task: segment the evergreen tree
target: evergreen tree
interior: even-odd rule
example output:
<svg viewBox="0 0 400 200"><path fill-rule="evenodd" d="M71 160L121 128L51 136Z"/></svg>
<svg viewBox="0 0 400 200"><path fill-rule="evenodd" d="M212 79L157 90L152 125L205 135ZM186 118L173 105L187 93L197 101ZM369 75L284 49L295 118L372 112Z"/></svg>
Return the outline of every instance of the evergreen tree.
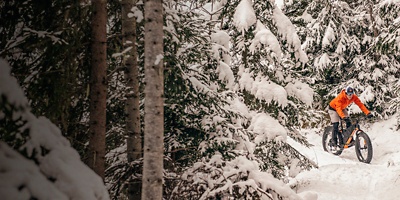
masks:
<svg viewBox="0 0 400 200"><path fill-rule="evenodd" d="M61 130L51 123L49 119L45 117L36 117L31 111L28 100L24 95L23 91L19 86L16 79L11 76L11 70L9 65L2 58L0 61L0 126L0 163L2 179L0 181L2 188L2 194L5 199L21 199L25 198L34 199L80 199L105 200L110 199L107 191L100 176L91 170L80 160L80 156L71 146L70 142L62 135ZM45 186L45 190L37 186Z"/></svg>
<svg viewBox="0 0 400 200"><path fill-rule="evenodd" d="M392 109L399 104L391 104L399 98L396 93L397 77L399 76L400 68L400 59L399 55L400 50L399 41L400 41L399 20L400 12L399 14L400 2L387 2L379 2L372 7L372 16L375 16L374 25L377 29L378 34L371 43L371 48L367 51L364 62L360 62L359 66L365 68L359 75L359 78L364 82L369 83L369 86L365 87L365 91L373 94L373 98L365 99L371 101L370 105L375 109L377 115L386 118L396 113L396 111Z"/></svg>
<svg viewBox="0 0 400 200"><path fill-rule="evenodd" d="M203 31L204 47L213 47L206 52L212 53L209 57L209 65L196 65L188 69L196 69L189 76L197 94L204 101L215 95L227 101L217 102L209 101L196 112L203 115L200 130L204 130L204 136L197 139L200 144L200 151L204 155L193 166L189 165L172 193L172 199L209 197L214 198L226 196L237 198L256 198L265 195L288 195L268 191L275 191L280 189L274 187L268 188L253 188L248 185L248 181L254 181L261 185L265 184L263 180L253 177L257 173L270 177L264 180L268 182L272 178L271 174L262 171L271 171L276 178L284 178L284 168L289 165L307 168L313 165L291 147L275 138L268 138L269 132L260 132L257 124L264 120L272 126L276 125L281 128L279 133L286 133L286 129L297 140L306 143L304 139L292 128L301 125L294 120L290 122L288 119L293 116L297 116L297 112L290 113L293 107L285 108L286 104L291 105L287 99L266 99L262 94L252 93L252 88L246 88L247 96L239 94L246 86L244 81L249 79L244 77L259 73L253 80L255 86L269 83L263 81L271 77L272 82L271 87L279 87L286 91L280 84L287 86L297 84L301 87L305 87L294 80L285 80L280 77L287 74L295 76L295 74L285 70L298 65L291 61L306 60L300 48L300 42L292 40L293 32L286 32L280 27L273 30L282 34L281 41L290 40L289 44L283 42L288 54L282 54L288 60L287 69L280 65L278 57L282 55L275 46L268 48L264 51L258 49L261 44L259 39L250 31L243 32L232 23L230 15L234 15L234 8L240 6L239 2L211 2L207 7L214 6L205 12L210 13L210 17L200 15L205 21L216 22L208 24L205 28L210 32L207 36ZM309 101L293 94L293 101L299 105ZM255 164L253 168L245 173L242 165L247 162ZM187 56L203 46L200 42L195 49L189 48L184 49ZM262 2L258 2L255 7L259 6L262 11L273 4ZM201 72L210 74L206 83L197 74ZM281 118L281 123L287 123L287 129L282 127L273 117ZM277 68L277 72L261 66L270 65ZM265 27L257 27L261 34L267 32ZM279 10L274 10L276 15L270 17L282 16ZM193 181L203 179L200 177L209 177L208 181ZM232 40L233 48L229 48L229 40ZM246 112L239 112L239 108L245 108ZM196 107L190 107L191 112L196 111ZM181 11L194 10L190 7ZM232 186L235 192L228 191ZM218 21L209 20L220 17ZM257 28L250 24L253 31ZM182 23L189 24L193 27L197 27L190 23ZM231 176L224 176L225 172ZM196 188L203 188L196 192ZM189 60L196 63L198 60ZM268 19L272 21L278 18ZM184 51L178 49L178 53ZM244 67L249 68L245 72ZM186 116L185 112L180 116ZM282 156L288 158L282 160ZM197 101L193 98L192 103ZM288 189L283 186L282 190ZM253 114L260 111L258 115ZM195 13L205 13L199 11ZM224 27L222 31L219 27Z"/></svg>
<svg viewBox="0 0 400 200"><path fill-rule="evenodd" d="M303 34L305 39L303 46L309 57L310 61L307 70L316 83L313 86L319 94L318 100L317 109L323 110L329 101L342 89L351 84L356 90L362 101L366 103L369 108L375 111L377 115L387 117L390 113L385 102L394 97L391 87L394 83L394 78L398 72L396 67L399 60L390 55L381 55L385 52L380 48L383 40L388 36L388 27L394 22L394 18L384 12L390 11L389 7L396 7L396 3L384 2L380 3L372 1L354 1L350 2L342 1L312 1L307 6L304 12L291 18L299 21L306 22L306 28L301 28ZM389 51L397 51L395 46L391 46ZM390 34L393 39L397 37L394 35Z"/></svg>
<svg viewBox="0 0 400 200"><path fill-rule="evenodd" d="M390 116L391 114L395 114L399 112L400 104L400 84L397 77L400 75L399 69L400 63L399 57L400 47L400 15L399 11L400 7L400 3L389 2L386 4L379 4L378 11L379 14L382 18L382 22L386 28L382 29L381 33L378 37L374 46L374 49L382 55L379 63L384 66L384 73L390 73L389 80L390 85L387 85L387 89L391 89L384 94L389 94L389 97L394 97L387 104L388 98L381 98L380 103L388 105L386 108L385 113ZM398 120L398 129L400 126L400 117Z"/></svg>
<svg viewBox="0 0 400 200"><path fill-rule="evenodd" d="M164 1L164 102L164 197L169 199L232 198L256 198L277 196L281 198L296 198L296 194L282 183L303 169L308 169L314 165L288 144L285 138L290 137L303 144L308 144L298 130L304 127L321 126L328 122L323 110L334 95L350 83L370 109L379 116L388 117L398 111L400 89L399 82L399 5L398 1L338 1L316 0L286 1L282 11L276 7L273 1L227 0L175 1ZM70 140L73 147L79 151L82 158L86 160L89 122L89 65L90 17L92 12L89 6L81 1L60 1L38 4L33 1L22 2L11 0L0 3L2 24L0 31L0 55L10 62L12 69L27 95L34 114L48 116ZM106 181L112 197L118 199L128 197L127 183L141 179L143 175L137 172L143 164L141 159L128 159L130 150L125 136L130 124L125 112L125 103L130 94L127 81L124 76L124 57L128 52L124 42L121 2L112 0L108 2L107 35L108 90L107 109L107 165ZM9 103L3 96L0 100L1 140L14 149L19 149L28 141L29 131L19 132L26 122L20 118L11 118L11 113L20 112L22 108ZM143 2L139 1L135 8L127 15L137 17L137 49L138 79L143 86L144 80L144 43ZM144 108L142 103L139 109L143 119ZM145 96L138 96L143 103ZM22 155L31 158L23 150Z"/></svg>
<svg viewBox="0 0 400 200"><path fill-rule="evenodd" d="M44 1L40 4L34 1L16 1L12 0L0 3L2 26L0 33L0 55L10 63L12 72L17 78L30 102L34 114L39 116L43 115L47 117L60 128L76 149L83 155L85 143L87 139L86 131L88 127L87 121L88 97L87 91L88 85L88 69L89 59L84 59L88 56L89 26L88 13L90 12L89 7L77 1Z"/></svg>

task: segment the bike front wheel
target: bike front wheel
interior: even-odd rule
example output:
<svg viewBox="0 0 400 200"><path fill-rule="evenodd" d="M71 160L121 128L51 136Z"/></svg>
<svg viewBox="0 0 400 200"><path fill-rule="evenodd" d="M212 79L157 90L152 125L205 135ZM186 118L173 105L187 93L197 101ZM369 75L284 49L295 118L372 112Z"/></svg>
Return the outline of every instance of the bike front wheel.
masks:
<svg viewBox="0 0 400 200"><path fill-rule="evenodd" d="M369 137L365 132L361 131L357 134L356 138L356 142L355 146L357 157L360 162L366 163L370 163L372 159L373 154L373 150L371 141Z"/></svg>

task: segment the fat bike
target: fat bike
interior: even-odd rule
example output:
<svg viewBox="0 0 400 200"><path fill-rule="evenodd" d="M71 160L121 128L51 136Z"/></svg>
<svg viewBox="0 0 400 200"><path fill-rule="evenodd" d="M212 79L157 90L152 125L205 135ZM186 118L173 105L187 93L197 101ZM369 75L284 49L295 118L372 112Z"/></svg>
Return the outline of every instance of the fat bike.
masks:
<svg viewBox="0 0 400 200"><path fill-rule="evenodd" d="M357 119L355 123L345 129L343 124L345 124L344 120L340 120L339 125L339 130L338 137L342 137L344 143L342 148L338 148L333 145L334 144L331 140L332 138L332 134L333 126L329 126L325 128L322 138L323 149L326 151L335 155L340 155L344 150L354 146L357 157L360 162L366 163L370 163L372 159L373 155L373 149L371 141L369 137L366 132L365 132L360 128L359 119Z"/></svg>

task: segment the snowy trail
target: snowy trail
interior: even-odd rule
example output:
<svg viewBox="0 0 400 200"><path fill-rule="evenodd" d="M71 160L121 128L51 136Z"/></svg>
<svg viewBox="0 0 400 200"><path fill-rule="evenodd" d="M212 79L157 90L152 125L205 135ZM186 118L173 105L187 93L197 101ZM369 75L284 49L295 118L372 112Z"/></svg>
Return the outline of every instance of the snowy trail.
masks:
<svg viewBox="0 0 400 200"><path fill-rule="evenodd" d="M400 132L395 130L395 119L390 119L383 122L377 122L368 128L364 128L372 140L374 151L374 155L371 164L360 163L357 158L354 147L347 149L339 156L335 156L323 151L321 141L321 137L316 130L306 130L303 132L310 143L315 146L306 149L289 138L289 143L317 164L320 168L300 173L288 183L299 193L312 193L317 194L319 200L348 200L352 199L357 200L391 200L400 199L400 136Z"/></svg>
<svg viewBox="0 0 400 200"><path fill-rule="evenodd" d="M400 185L398 180L399 168L388 168L383 166L360 164L333 164L320 167L319 169L299 174L296 178L298 186L297 191L299 193L307 191L311 191L318 194L318 199L328 200L331 199L355 199L353 200L368 199L372 200L381 199L398 199L400 194L398 188ZM397 184L392 184L397 182Z"/></svg>

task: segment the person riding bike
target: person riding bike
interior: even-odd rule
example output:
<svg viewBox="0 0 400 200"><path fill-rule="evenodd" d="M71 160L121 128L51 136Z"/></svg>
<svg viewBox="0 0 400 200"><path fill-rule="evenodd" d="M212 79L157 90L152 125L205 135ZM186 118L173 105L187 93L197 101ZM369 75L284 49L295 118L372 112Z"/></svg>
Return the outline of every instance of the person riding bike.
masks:
<svg viewBox="0 0 400 200"><path fill-rule="evenodd" d="M365 106L360 100L356 94L354 94L354 88L348 86L340 92L340 94L331 101L328 106L328 112L333 126L332 137L332 147L338 147L342 149L344 144L343 139L339 133L339 120L342 119L346 122L346 127L351 127L351 122L349 118L349 115L347 111L347 106L353 102L366 114L368 118L372 118L372 114ZM339 140L339 146L338 143L338 138Z"/></svg>

